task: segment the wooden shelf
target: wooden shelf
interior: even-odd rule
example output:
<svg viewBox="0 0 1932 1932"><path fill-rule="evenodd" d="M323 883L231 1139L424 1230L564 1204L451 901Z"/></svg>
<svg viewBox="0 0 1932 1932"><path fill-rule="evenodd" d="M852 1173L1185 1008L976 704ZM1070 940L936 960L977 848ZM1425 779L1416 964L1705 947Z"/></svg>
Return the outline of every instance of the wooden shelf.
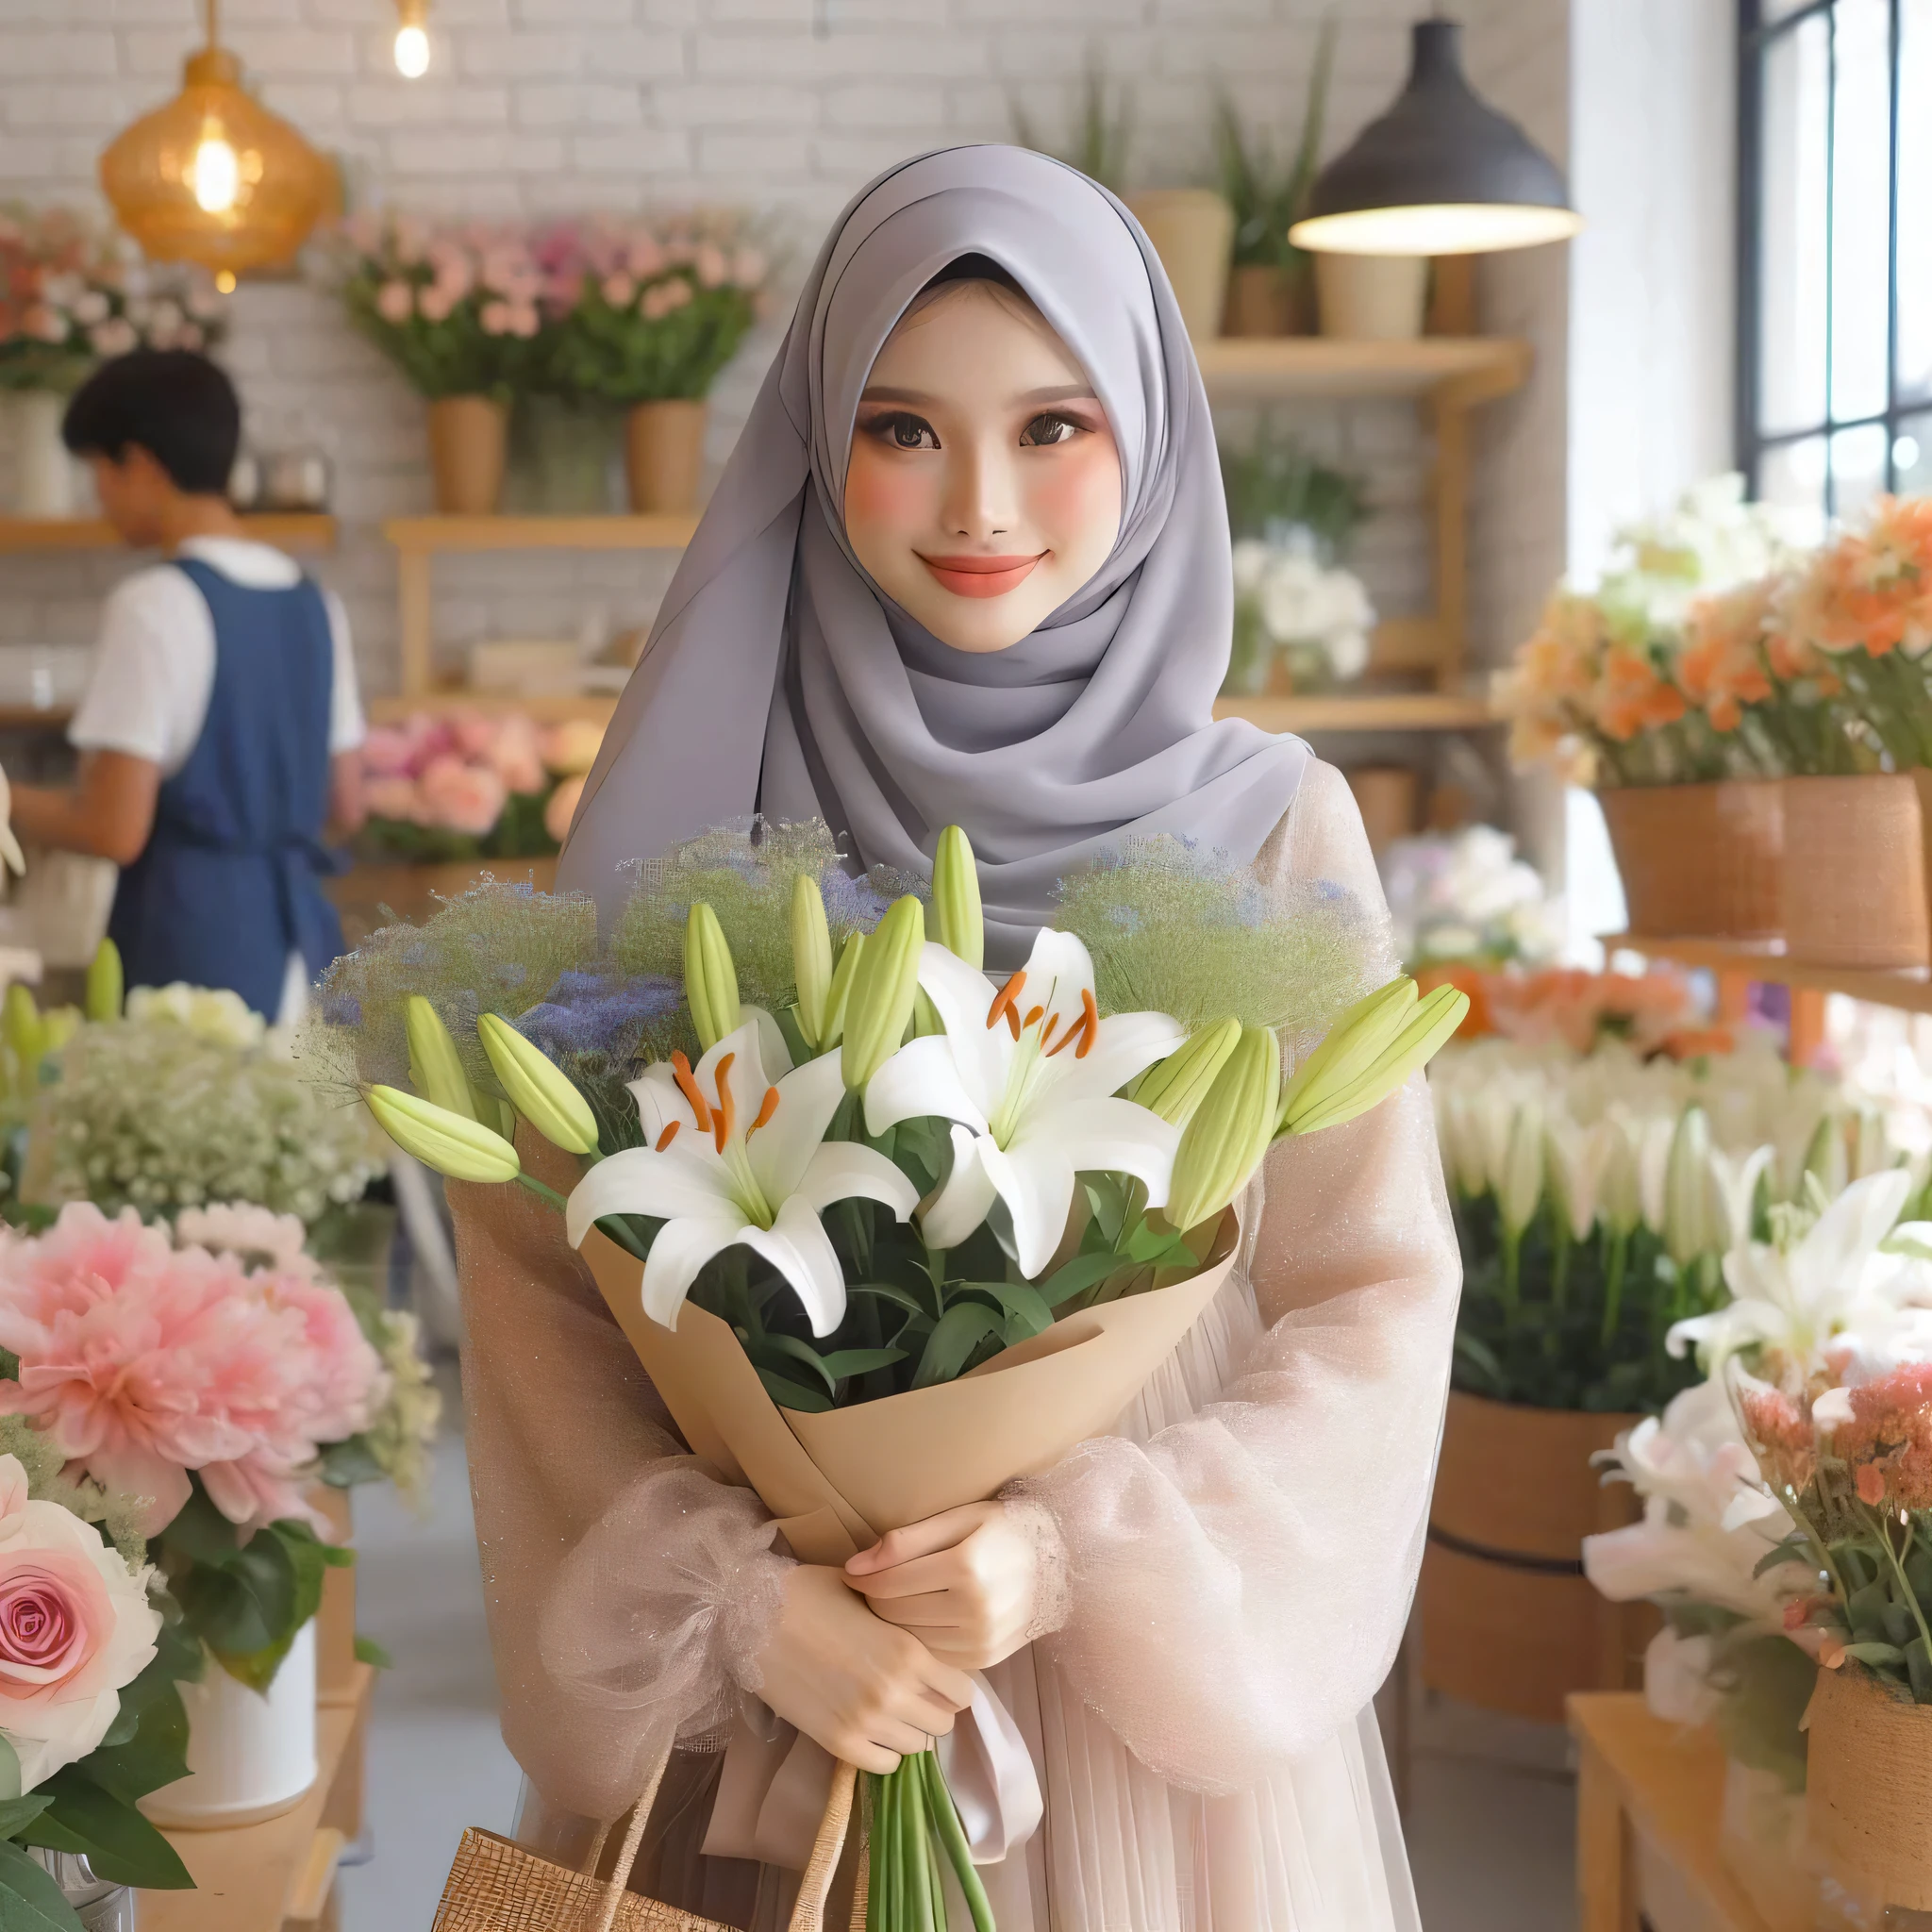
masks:
<svg viewBox="0 0 1932 1932"><path fill-rule="evenodd" d="M43 708L26 705L0 704L0 730L62 732L73 719L75 707L70 706L56 706Z"/></svg>
<svg viewBox="0 0 1932 1932"><path fill-rule="evenodd" d="M1606 950L1624 949L1719 974L1823 993L1839 992L1858 1000L1921 1013L1932 1013L1932 974L1925 969L1874 970L1817 965L1786 958L1780 942L1657 937L1626 934L1604 937Z"/></svg>
<svg viewBox="0 0 1932 1932"><path fill-rule="evenodd" d="M696 515L484 516L434 516L393 519L383 524L384 536L405 556L539 549L604 550L650 550L681 549L689 542L698 522Z"/></svg>
<svg viewBox="0 0 1932 1932"><path fill-rule="evenodd" d="M195 1881L195 1890L138 1892L140 1932L281 1932L286 1919L311 1924L323 1918L338 1857L358 1828L354 1814L359 1807L359 1732L366 1716L374 1674L369 1665L357 1665L351 1699L318 1708L317 1745L320 1769L314 1787L292 1810L261 1824L220 1829L170 1831L167 1835Z"/></svg>
<svg viewBox="0 0 1932 1932"><path fill-rule="evenodd" d="M467 711L491 717L519 712L543 724L586 720L608 725L618 700L614 694L550 694L526 696L460 690L434 691L414 695L405 693L371 699L367 711L372 723L384 724L399 723L413 714L443 715Z"/></svg>
<svg viewBox="0 0 1932 1932"><path fill-rule="evenodd" d="M1313 337L1223 338L1195 344L1210 402L1259 402L1298 399L1441 398L1466 405L1501 395L1522 386L1529 372L1532 353L1524 341L1496 338L1427 337L1403 341L1359 341Z"/></svg>
<svg viewBox="0 0 1932 1932"><path fill-rule="evenodd" d="M0 554L123 548L122 539L103 518L32 518L0 515ZM286 550L314 552L333 549L337 540L337 520L329 514L266 514L242 516L240 520L247 536Z"/></svg>
<svg viewBox="0 0 1932 1932"><path fill-rule="evenodd" d="M1576 1868L1579 1932L1627 1932L1639 1924L1636 1840L1669 1868L1700 1913L1697 1923L1710 1932L1769 1932L1764 1920L1724 1861L1719 1848L1725 1773L1722 1746L1710 1729L1667 1724L1651 1715L1641 1693L1575 1693L1568 1699L1568 1725L1580 1749Z"/></svg>
<svg viewBox="0 0 1932 1932"><path fill-rule="evenodd" d="M1272 732L1371 731L1457 730L1482 728L1497 723L1486 698L1479 695L1419 691L1415 692L1346 692L1312 695L1225 697L1216 702L1215 716L1243 718Z"/></svg>

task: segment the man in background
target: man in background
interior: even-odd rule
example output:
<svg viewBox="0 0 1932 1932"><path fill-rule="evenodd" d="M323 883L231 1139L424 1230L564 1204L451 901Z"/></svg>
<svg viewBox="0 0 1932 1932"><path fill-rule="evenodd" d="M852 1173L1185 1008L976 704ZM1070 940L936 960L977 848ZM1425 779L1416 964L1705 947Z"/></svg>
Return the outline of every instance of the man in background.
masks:
<svg viewBox="0 0 1932 1932"><path fill-rule="evenodd" d="M160 549L167 560L131 575L107 599L91 683L68 733L82 757L75 789L13 788L12 824L24 842L108 858L122 868L109 924L130 986L185 982L232 989L272 1022L298 1017L310 982L342 948L340 921L322 890L329 841L349 836L361 824L359 750L365 731L343 608L282 552L247 537L225 494L241 439L241 407L227 375L203 356L144 349L103 364L71 400L62 429L68 448L90 462L103 513L128 545Z"/></svg>

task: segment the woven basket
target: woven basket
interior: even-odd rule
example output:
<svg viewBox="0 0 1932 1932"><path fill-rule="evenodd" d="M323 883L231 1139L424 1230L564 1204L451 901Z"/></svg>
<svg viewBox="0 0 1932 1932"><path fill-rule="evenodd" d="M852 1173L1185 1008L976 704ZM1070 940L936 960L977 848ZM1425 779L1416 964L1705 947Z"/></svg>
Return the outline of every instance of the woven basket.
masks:
<svg viewBox="0 0 1932 1932"><path fill-rule="evenodd" d="M625 1890L662 1774L662 1766L633 1811L608 1877L595 1875L609 1834L600 1834L581 1872L558 1866L491 1832L472 1828L463 1833L431 1932L734 1932L729 1927ZM821 1932L825 1902L843 1844L854 1798L855 1772L849 1764L838 1766L821 1825L790 1922L790 1932ZM866 1904L865 1859L859 1858L853 1926L863 1927Z"/></svg>
<svg viewBox="0 0 1932 1932"><path fill-rule="evenodd" d="M1805 1720L1808 1731L1807 1816L1810 1836L1842 1880L1876 1904L1917 1910L1932 1909L1932 1709L1893 1693L1854 1665L1821 1672Z"/></svg>
<svg viewBox="0 0 1932 1932"><path fill-rule="evenodd" d="M1785 779L1783 902L1787 952L1791 958L1820 965L1877 969L1924 965L1928 953L1927 899L1918 787L1909 774Z"/></svg>
<svg viewBox="0 0 1932 1932"><path fill-rule="evenodd" d="M1719 783L1609 789L1599 795L1623 881L1631 933L1661 938L1681 937L1769 938L1779 934L1783 799L1777 780L1732 780Z"/></svg>

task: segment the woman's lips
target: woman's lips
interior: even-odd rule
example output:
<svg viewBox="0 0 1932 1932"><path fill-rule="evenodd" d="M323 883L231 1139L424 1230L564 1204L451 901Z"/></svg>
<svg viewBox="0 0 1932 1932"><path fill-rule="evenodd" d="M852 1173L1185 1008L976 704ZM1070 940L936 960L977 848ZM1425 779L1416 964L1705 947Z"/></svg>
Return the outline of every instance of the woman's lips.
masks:
<svg viewBox="0 0 1932 1932"><path fill-rule="evenodd" d="M939 584L955 594L975 598L991 598L1004 594L1022 583L1047 553L1018 556L983 556L921 557L922 562Z"/></svg>

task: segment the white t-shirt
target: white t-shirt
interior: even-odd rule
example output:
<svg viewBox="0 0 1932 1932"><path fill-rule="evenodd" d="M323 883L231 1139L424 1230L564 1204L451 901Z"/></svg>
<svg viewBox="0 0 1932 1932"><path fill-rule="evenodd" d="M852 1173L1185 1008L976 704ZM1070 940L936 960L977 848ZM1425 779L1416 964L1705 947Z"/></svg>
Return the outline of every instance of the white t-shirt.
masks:
<svg viewBox="0 0 1932 1932"><path fill-rule="evenodd" d="M184 766L205 726L217 665L214 623L206 601L187 575L166 563L141 570L119 584L106 601L92 678L67 735L82 750L111 750L153 761L170 778ZM295 560L271 546L243 538L197 538L182 542L178 554L201 561L245 589L287 589L301 580ZM324 592L334 651L328 747L331 755L357 748L364 741L365 729L347 621L339 598Z"/></svg>
<svg viewBox="0 0 1932 1932"><path fill-rule="evenodd" d="M187 575L166 563L141 570L119 584L107 599L89 688L69 727L69 741L80 750L109 750L150 760L169 778L183 768L205 728L216 671L217 651L213 619L206 600ZM238 585L253 589L287 589L300 581L300 566L274 547L247 539L210 537L187 540L178 554L204 562ZM338 597L324 591L334 654L328 747L332 755L359 747L366 734L346 615ZM277 1021L292 1024L306 1005L308 972L300 952L291 953Z"/></svg>

